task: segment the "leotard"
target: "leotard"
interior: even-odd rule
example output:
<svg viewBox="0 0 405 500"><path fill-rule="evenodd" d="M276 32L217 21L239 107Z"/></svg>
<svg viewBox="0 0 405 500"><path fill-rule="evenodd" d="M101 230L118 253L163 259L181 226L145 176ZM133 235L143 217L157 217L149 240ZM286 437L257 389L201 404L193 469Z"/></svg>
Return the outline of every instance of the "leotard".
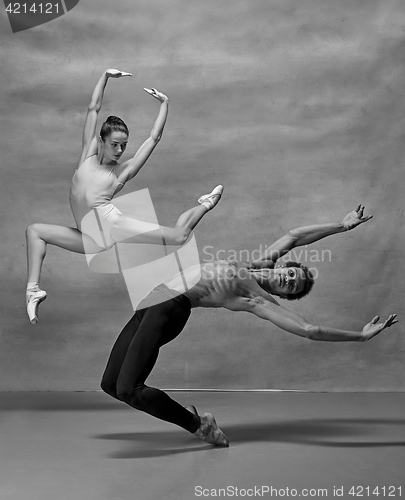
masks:
<svg viewBox="0 0 405 500"><path fill-rule="evenodd" d="M103 241L105 248L110 248L116 243L111 236L111 228L116 221L123 215L111 202L115 194L121 190L124 184L118 181L114 166L110 167L101 165L94 164L93 157L88 157L76 170L72 180L70 195L70 204L78 229L85 233L89 233L86 230L82 231L82 222L85 216L93 209L98 222L101 226L103 234ZM89 236L94 237L90 233Z"/></svg>

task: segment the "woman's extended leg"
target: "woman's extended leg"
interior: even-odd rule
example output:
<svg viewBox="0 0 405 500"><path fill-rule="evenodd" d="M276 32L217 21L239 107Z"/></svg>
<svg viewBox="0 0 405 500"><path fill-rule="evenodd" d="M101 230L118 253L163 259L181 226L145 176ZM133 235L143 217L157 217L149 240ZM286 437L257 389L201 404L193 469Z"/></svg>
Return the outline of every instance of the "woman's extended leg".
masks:
<svg viewBox="0 0 405 500"><path fill-rule="evenodd" d="M198 201L200 205L192 208L180 216L174 228L166 227L140 221L130 217L122 216L117 219L111 230L111 237L115 242L136 243L161 244L174 245L179 246L184 244L187 240L191 232L209 210L213 209L219 201L224 187L220 185L215 188L210 194L202 196Z"/></svg>
<svg viewBox="0 0 405 500"><path fill-rule="evenodd" d="M46 292L40 289L39 283L42 266L46 253L47 244L51 244L76 253L85 253L85 247L87 252L98 253L106 249L99 246L88 236L82 233L77 229L54 225L37 223L28 227L26 232L27 244L28 276L27 295L27 310L31 323L35 324L38 320L37 315L37 310L39 303L46 299Z"/></svg>

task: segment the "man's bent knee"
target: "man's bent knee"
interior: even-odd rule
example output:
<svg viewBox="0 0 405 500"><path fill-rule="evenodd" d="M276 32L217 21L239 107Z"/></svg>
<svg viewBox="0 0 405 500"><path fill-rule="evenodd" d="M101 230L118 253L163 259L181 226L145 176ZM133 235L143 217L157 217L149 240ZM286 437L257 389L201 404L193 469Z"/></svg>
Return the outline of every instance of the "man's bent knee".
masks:
<svg viewBox="0 0 405 500"><path fill-rule="evenodd" d="M100 386L103 391L109 395L117 399L119 399L117 394L116 385L116 384L103 379L101 382Z"/></svg>
<svg viewBox="0 0 405 500"><path fill-rule="evenodd" d="M131 399L132 395L132 391L124 387L117 387L117 391L116 391L118 399L124 402L129 403L129 402Z"/></svg>
<svg viewBox="0 0 405 500"><path fill-rule="evenodd" d="M141 394L141 390L144 385L135 387L128 387L117 385L117 398L122 401L141 411L144 409L144 405L143 400Z"/></svg>

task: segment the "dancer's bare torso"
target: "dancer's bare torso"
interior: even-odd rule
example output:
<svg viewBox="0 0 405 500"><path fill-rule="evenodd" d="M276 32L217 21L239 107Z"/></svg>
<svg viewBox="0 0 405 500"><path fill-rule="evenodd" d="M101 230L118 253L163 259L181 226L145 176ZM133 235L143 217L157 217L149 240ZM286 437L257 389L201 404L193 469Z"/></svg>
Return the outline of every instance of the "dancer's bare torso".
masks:
<svg viewBox="0 0 405 500"><path fill-rule="evenodd" d="M252 298L259 296L266 297L272 300L271 295L267 294L258 284L254 276L253 270L249 264L240 262L220 260L211 262L202 263L198 266L193 266L185 271L186 282L189 282L201 272L201 276L197 284L183 294L192 300L194 307L217 308L223 307L232 310L246 310ZM180 292L183 288L183 277L179 274L165 282L166 287Z"/></svg>

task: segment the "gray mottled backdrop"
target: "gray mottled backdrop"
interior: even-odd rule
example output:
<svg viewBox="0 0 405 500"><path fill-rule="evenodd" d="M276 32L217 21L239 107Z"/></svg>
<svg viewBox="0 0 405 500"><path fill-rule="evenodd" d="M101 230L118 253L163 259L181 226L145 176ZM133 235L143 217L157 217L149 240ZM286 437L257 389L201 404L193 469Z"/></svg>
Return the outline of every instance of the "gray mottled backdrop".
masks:
<svg viewBox="0 0 405 500"><path fill-rule="evenodd" d="M367 344L314 343L288 334L248 314L216 310L195 310L186 329L177 340L165 348L149 383L178 388L253 388L331 390L405 390L404 355L404 249L405 4L402 0L228 0L186 1L82 0L72 11L54 21L13 35L3 9L0 19L1 74L1 307L0 390L96 390L112 343L133 312L122 276L91 273L83 257L50 246L41 284L49 292L37 326L30 326L24 309L25 267L25 227L34 221L73 225L68 199L69 184L80 153L81 130L92 89L103 70L111 66L134 73L133 79L108 82L101 119L116 113L128 123L132 134L127 157L146 139L159 107L141 88L151 85L168 94L172 105L163 139L139 176L126 187L124 193L149 187L161 224L173 224L180 213L194 205L197 197L221 182L227 187L221 204L198 226L196 237L203 259L221 251L220 257L263 247L298 225L339 220L361 201L375 218L353 232L329 238L303 251L301 259L320 273L312 296L287 306L313 323L358 330L376 314L399 313L401 323Z"/></svg>

